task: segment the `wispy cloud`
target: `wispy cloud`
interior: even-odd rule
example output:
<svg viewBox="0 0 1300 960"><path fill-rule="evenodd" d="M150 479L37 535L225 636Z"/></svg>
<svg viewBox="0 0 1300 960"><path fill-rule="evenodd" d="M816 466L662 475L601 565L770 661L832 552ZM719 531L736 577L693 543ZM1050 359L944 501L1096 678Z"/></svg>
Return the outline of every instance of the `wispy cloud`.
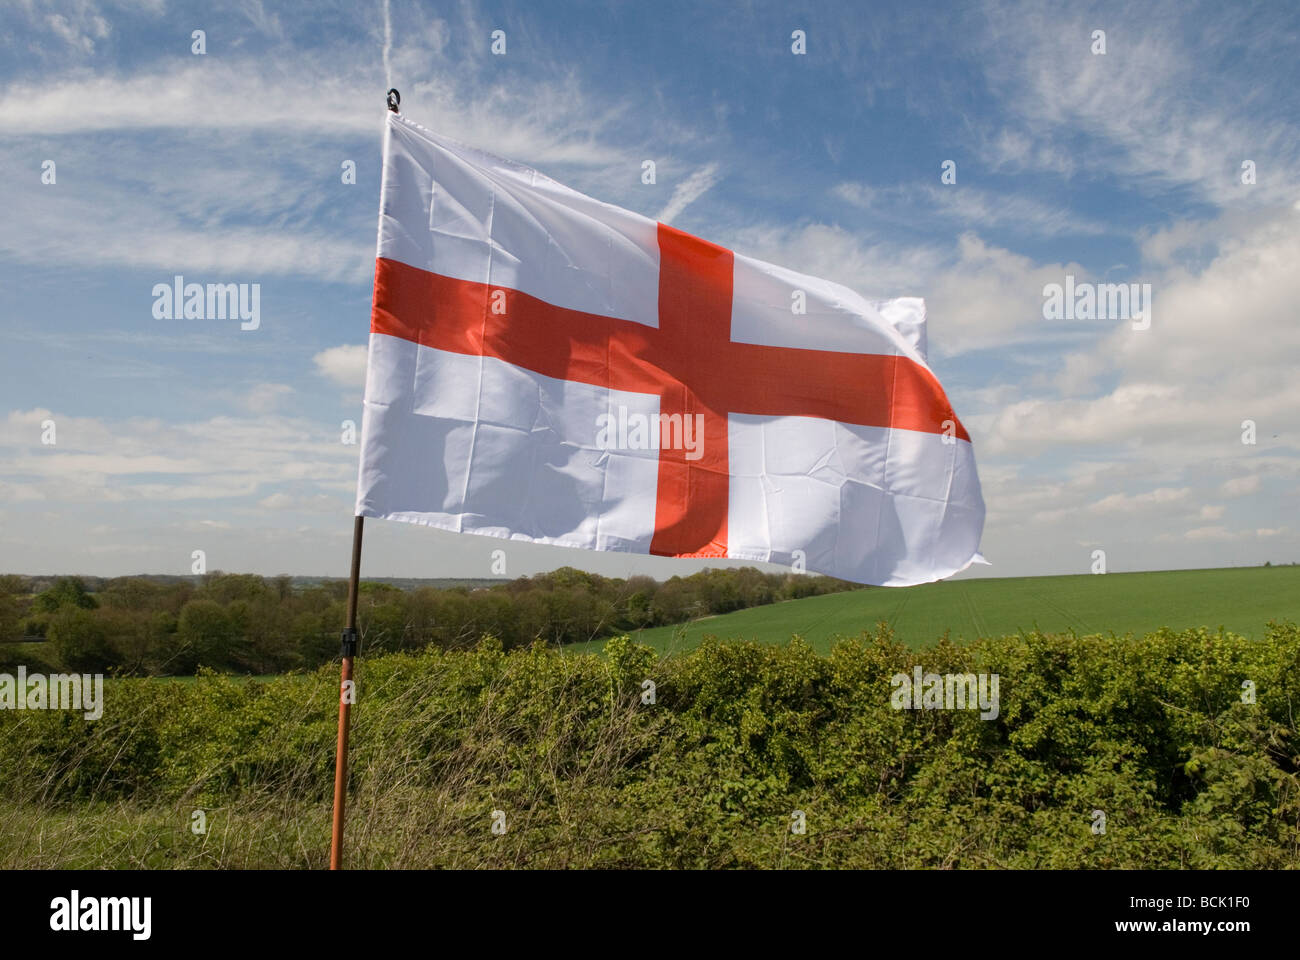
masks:
<svg viewBox="0 0 1300 960"><path fill-rule="evenodd" d="M692 204L712 188L718 181L718 164L709 164L693 173L676 186L668 203L654 218L660 222L669 223L677 218Z"/></svg>
<svg viewBox="0 0 1300 960"><path fill-rule="evenodd" d="M1300 161L1300 140L1295 135L1295 115L1300 102L1294 83L1260 83L1248 63L1288 63L1294 73L1293 31L1279 30L1271 18L1213 5L1170 2L1135 5L1109 4L1083 12L1025 2L986 4L983 33L977 37L978 59L995 96L1009 108L1014 121L986 129L985 143L994 160L1031 171L1045 161L1060 169L1079 167L1097 175L1125 177L1132 189L1160 193L1181 187L1214 204L1267 203L1296 198L1293 177L1262 174L1252 188L1241 183L1241 162L1251 160L1263 171L1295 170ZM1093 53L1093 30L1105 29L1106 54ZM1194 20L1196 44L1188 44L1188 30Z"/></svg>
<svg viewBox="0 0 1300 960"><path fill-rule="evenodd" d="M205 420L168 424L156 419L136 418L112 421L35 408L11 413L0 424L0 445L8 465L9 481L39 500L107 503L144 500L180 501L249 496L279 483L308 481L321 491L344 492L355 478L356 448L339 444L337 424L264 413L239 417L219 416ZM57 423L57 445L45 447L39 442L44 421ZM282 386L270 385L269 397L284 393Z"/></svg>
<svg viewBox="0 0 1300 960"><path fill-rule="evenodd" d="M836 184L832 191L834 196L889 223L930 223L937 220L968 229L1006 228L1015 233L1031 236L1095 236L1111 232L1112 228L1088 215L1043 202L1023 193L999 193L959 183L950 185L924 184L904 184L882 188L854 182Z"/></svg>

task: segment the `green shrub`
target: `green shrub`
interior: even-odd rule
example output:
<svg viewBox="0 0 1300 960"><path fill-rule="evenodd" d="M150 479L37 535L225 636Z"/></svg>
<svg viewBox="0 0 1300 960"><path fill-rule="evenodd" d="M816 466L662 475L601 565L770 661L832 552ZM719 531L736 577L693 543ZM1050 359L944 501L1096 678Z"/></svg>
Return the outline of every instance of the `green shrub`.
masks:
<svg viewBox="0 0 1300 960"><path fill-rule="evenodd" d="M359 660L350 787L349 847L354 866L721 867L1162 867L1278 868L1300 866L1300 753L1294 705L1300 701L1300 629L1286 623L1253 642L1225 632L1162 631L1142 638L1028 634L959 646L944 641L918 652L894 642L885 628L843 641L825 658L797 638L785 647L710 641L691 653L665 658L624 638L609 643L606 657L565 655L541 644L507 650L491 638L468 650L397 652ZM320 866L328 821L338 689L336 666L261 682L204 672L194 680L110 679L103 719L85 722L78 713L0 711L0 866L66 865ZM890 677L919 665L933 673L998 673L999 715L986 721L974 710L895 710ZM184 835L191 811L202 807L228 832L219 849ZM23 841L35 822L66 835L61 855L35 855ZM506 815L505 835L490 832L493 810ZM795 811L803 811L806 833L791 833ZM644 681L654 681L654 703L642 702Z"/></svg>

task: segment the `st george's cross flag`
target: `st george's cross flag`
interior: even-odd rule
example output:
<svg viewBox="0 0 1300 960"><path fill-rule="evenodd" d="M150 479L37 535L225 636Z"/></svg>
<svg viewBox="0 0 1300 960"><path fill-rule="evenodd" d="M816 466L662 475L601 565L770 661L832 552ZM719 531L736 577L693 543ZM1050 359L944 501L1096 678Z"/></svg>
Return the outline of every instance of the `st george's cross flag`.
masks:
<svg viewBox="0 0 1300 960"><path fill-rule="evenodd" d="M984 510L971 442L926 361L925 307L918 297L871 302L843 286L762 262L574 191L529 168L465 146L389 112L385 136L378 246L364 408L356 513L480 535L606 551L767 561L869 584L900 586L938 580L977 562Z"/></svg>

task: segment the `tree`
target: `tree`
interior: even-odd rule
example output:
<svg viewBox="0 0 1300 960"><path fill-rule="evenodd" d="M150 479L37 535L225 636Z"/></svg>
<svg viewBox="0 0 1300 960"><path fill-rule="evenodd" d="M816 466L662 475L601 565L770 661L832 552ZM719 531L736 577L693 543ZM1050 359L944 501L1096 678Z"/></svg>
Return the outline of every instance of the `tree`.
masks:
<svg viewBox="0 0 1300 960"><path fill-rule="evenodd" d="M11 640L19 637L19 626L21 617L20 598L22 594L22 578L15 575L0 576L0 640Z"/></svg>
<svg viewBox="0 0 1300 960"><path fill-rule="evenodd" d="M42 613L53 613L65 606L70 606L83 609L95 609L98 605L95 598L88 593L82 580L76 577L63 577L58 580L54 586L38 595L33 604L33 610Z"/></svg>
<svg viewBox="0 0 1300 960"><path fill-rule="evenodd" d="M229 658L228 654L235 638L235 626L227 612L218 602L205 597L199 597L188 602L182 610L178 621L177 636L181 646L176 665L187 673L198 666L218 667L227 665Z"/></svg>
<svg viewBox="0 0 1300 960"><path fill-rule="evenodd" d="M73 604L62 606L53 616L49 624L47 636L52 649L58 661L65 669L77 672L102 672L117 664L117 658L109 642L107 625L90 610Z"/></svg>
<svg viewBox="0 0 1300 960"><path fill-rule="evenodd" d="M261 576L250 574L223 574L218 572L207 577L199 595L213 600L223 605L227 605L236 600L242 600L251 602L274 596L274 592Z"/></svg>

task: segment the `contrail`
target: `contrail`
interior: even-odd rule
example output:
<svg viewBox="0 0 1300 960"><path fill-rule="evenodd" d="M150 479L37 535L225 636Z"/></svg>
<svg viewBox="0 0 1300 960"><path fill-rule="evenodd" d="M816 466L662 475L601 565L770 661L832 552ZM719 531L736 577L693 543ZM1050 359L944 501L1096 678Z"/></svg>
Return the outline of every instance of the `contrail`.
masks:
<svg viewBox="0 0 1300 960"><path fill-rule="evenodd" d="M710 164L696 171L676 187L667 205L661 210L656 219L662 222L667 223L679 216L687 207L715 185L718 179L717 172L718 164Z"/></svg>
<svg viewBox="0 0 1300 960"><path fill-rule="evenodd" d="M383 0L384 42L382 52L382 57L385 76L385 84L387 88L392 88L392 80L390 58L392 43L392 35L389 0Z"/></svg>

